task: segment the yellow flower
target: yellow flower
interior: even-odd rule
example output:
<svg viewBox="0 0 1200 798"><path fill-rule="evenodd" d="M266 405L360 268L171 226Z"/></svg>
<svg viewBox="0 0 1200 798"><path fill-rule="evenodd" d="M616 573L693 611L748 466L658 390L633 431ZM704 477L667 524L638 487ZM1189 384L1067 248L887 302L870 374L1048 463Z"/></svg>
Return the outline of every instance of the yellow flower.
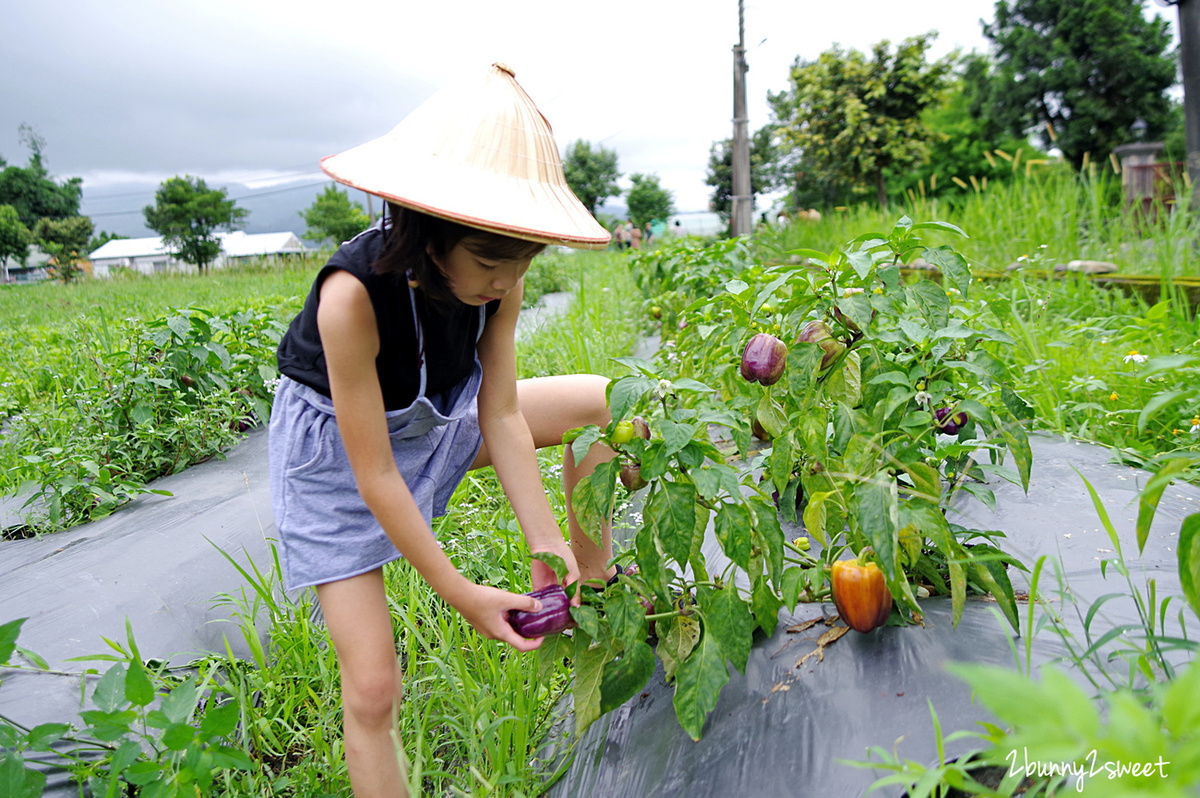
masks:
<svg viewBox="0 0 1200 798"><path fill-rule="evenodd" d="M1116 391L1113 391L1110 396L1110 400L1112 401L1116 401L1117 400L1119 395Z"/></svg>

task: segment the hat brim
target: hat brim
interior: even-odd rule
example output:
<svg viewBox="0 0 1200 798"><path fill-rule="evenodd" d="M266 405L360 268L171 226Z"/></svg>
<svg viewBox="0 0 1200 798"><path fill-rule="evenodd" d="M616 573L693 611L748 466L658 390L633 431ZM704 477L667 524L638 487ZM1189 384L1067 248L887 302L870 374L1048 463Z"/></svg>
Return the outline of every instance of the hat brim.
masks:
<svg viewBox="0 0 1200 798"><path fill-rule="evenodd" d="M418 211L480 229L524 240L587 249L603 249L610 243L610 234L566 187L499 173L482 173L452 162L440 162L436 155L399 160L380 157L379 150L393 148L391 142L378 139L321 160L321 169L338 182ZM404 190L380 190L379 186L402 186Z"/></svg>

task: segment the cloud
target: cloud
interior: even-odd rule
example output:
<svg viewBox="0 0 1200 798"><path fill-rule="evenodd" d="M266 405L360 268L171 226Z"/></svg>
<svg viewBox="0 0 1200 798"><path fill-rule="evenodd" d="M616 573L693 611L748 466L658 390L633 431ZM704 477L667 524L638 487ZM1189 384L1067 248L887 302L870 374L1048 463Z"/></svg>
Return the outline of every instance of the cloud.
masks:
<svg viewBox="0 0 1200 798"><path fill-rule="evenodd" d="M732 132L732 47L737 40L737 5L731 0L695 0L683 4L620 0L598 5L541 0L502 4L484 0L440 2L228 0L62 0L51 3L10 3L6 10L5 65L9 73L0 85L0 156L21 165L29 155L17 141L18 125L28 122L45 140L45 162L57 176L83 176L86 194L132 176L153 184L177 173L212 179L268 179L316 169L319 159L383 134L439 86L477 73L493 60L506 60L551 122L560 146L581 138L617 150L622 172L657 172L682 209L700 210L711 190L704 183L709 145ZM783 0L747 0L745 7L750 129L769 122L765 94L786 88L789 68L796 56L812 59L835 43L866 51L874 42L941 30L933 55L985 47L978 20L992 17L993 0L860 0L822 5Z"/></svg>

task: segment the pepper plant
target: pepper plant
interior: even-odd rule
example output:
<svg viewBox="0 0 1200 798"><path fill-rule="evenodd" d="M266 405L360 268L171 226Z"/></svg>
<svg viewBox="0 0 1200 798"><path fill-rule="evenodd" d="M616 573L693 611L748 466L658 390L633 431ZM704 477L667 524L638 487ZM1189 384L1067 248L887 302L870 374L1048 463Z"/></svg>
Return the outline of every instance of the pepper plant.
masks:
<svg viewBox="0 0 1200 798"><path fill-rule="evenodd" d="M624 357L631 374L610 384L610 427L585 427L569 436L577 459L596 441L605 440L619 455L580 483L572 498L582 526L595 538L616 504L620 470L636 464L645 483L643 521L624 560L638 567L573 611L578 628L570 637L547 641L545 656L574 656L576 724L580 730L642 689L653 673L656 653L675 689L674 707L682 727L696 740L729 677L728 664L744 671L756 628L774 634L780 609L805 601L829 600L832 563L844 557L875 561L895 602L889 624L921 622L918 595L950 595L956 624L969 593L990 594L1016 629L1016 605L1006 568L1023 566L998 546L999 532L963 529L946 518L952 500L959 492L993 503L986 479L998 476L1028 487L1031 454L1024 426L1030 408L1014 390L995 348L1012 343L991 322L986 304L969 302L971 275L964 258L950 247L927 245L929 234L965 235L951 224L902 219L889 232L864 234L836 252L792 251L784 262L768 263L755 258L744 241L724 242L706 251L691 244L671 245L642 257L643 286L662 315L664 343L656 362ZM710 527L729 564L712 574L700 548ZM937 268L934 279L908 279L901 269L919 256ZM645 420L651 437L616 435L617 425L635 415ZM781 522L801 522L811 539L788 540ZM786 358L782 375L768 362L773 355ZM658 640L655 650L645 640L652 620ZM762 346L763 333L783 345Z"/></svg>

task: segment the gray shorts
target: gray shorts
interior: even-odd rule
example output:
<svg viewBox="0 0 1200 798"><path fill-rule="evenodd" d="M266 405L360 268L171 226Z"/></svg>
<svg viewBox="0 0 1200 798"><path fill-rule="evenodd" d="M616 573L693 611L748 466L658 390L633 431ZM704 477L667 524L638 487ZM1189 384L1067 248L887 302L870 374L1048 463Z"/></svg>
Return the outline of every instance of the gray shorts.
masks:
<svg viewBox="0 0 1200 798"><path fill-rule="evenodd" d="M273 513L282 547L285 589L292 590L364 574L401 556L361 498L343 446L331 400L310 388L283 376L277 390L271 414L268 443ZM478 374L455 389L434 399L419 397L410 407L387 413L389 434L397 466L427 523L444 513L453 493L479 451L482 443L475 399L478 387Z"/></svg>

